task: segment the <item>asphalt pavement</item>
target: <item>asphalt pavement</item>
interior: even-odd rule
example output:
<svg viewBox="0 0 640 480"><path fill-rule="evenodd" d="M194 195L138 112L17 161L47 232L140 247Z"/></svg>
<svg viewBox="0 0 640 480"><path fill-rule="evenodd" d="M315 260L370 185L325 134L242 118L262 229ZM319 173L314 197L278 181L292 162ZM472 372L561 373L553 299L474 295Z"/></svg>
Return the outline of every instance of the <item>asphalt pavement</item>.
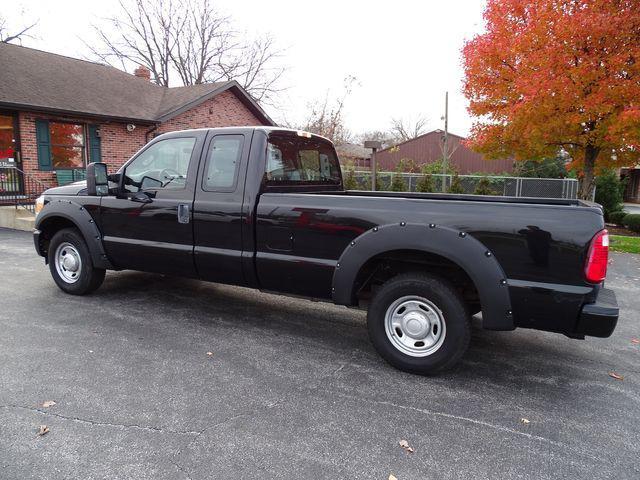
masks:
<svg viewBox="0 0 640 480"><path fill-rule="evenodd" d="M476 318L470 349L456 369L437 377L426 378L397 371L380 359L368 341L364 313L327 304L265 294L245 289L129 271L108 273L102 288L87 298L66 295L55 286L41 258L35 255L30 234L0 229L0 479L338 479L439 479L640 479L640 346L631 340L640 337L640 256L614 254L607 286L616 290L622 313L612 338L580 341L549 333L520 329L513 332L482 331ZM46 425L49 433L37 435L39 428Z"/></svg>

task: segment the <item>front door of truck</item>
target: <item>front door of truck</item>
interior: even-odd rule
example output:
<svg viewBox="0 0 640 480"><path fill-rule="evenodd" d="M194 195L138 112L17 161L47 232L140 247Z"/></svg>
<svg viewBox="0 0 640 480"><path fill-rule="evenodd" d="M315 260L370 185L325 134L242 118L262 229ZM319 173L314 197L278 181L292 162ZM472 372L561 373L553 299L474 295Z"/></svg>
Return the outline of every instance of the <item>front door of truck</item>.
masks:
<svg viewBox="0 0 640 480"><path fill-rule="evenodd" d="M206 132L193 131L176 133L150 143L122 168L124 194L118 197L110 196L102 198L100 219L106 253L119 268L195 277L196 273L193 258L193 232L192 217L193 203L199 159Z"/></svg>

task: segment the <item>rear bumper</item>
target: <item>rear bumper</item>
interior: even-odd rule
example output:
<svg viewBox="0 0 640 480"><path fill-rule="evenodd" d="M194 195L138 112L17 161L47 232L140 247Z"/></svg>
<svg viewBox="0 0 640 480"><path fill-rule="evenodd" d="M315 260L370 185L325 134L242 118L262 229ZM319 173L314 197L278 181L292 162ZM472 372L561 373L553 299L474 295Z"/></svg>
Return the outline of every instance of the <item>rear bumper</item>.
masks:
<svg viewBox="0 0 640 480"><path fill-rule="evenodd" d="M602 337L609 337L613 332L616 326L619 314L619 309L614 290L602 288L599 293L595 303L585 304L582 308L579 318L578 323L577 333L589 336Z"/></svg>

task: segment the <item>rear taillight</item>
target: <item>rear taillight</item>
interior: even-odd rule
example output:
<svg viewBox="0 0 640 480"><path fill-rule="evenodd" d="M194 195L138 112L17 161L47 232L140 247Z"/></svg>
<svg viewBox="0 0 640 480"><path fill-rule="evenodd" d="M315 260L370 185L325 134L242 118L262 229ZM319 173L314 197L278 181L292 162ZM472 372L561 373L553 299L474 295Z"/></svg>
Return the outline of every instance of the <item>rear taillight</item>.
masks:
<svg viewBox="0 0 640 480"><path fill-rule="evenodd" d="M585 276L587 281L593 283L598 283L603 281L606 276L608 261L609 239L609 235L607 230L602 230L593 237L589 249L585 269Z"/></svg>

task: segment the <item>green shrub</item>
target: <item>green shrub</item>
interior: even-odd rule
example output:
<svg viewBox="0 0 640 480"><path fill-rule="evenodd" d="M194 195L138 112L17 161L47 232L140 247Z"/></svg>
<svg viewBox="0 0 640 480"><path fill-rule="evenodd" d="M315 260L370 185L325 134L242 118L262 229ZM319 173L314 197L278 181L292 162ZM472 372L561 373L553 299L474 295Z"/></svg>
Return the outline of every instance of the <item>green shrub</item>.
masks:
<svg viewBox="0 0 640 480"><path fill-rule="evenodd" d="M394 175L386 172L382 174L378 171L376 171L376 191L389 191L391 186L392 180ZM363 190L371 190L372 188L371 175L368 175L364 183Z"/></svg>
<svg viewBox="0 0 640 480"><path fill-rule="evenodd" d="M623 195L625 182L621 181L617 173L613 170L607 170L598 176L596 180L596 188L595 201L604 207L605 220L610 221L610 214L622 210Z"/></svg>
<svg viewBox="0 0 640 480"><path fill-rule="evenodd" d="M442 159L429 163L425 163L420 166L420 171L425 174L442 174L444 165ZM446 174L454 174L455 172L453 168L450 163L447 163Z"/></svg>
<svg viewBox="0 0 640 480"><path fill-rule="evenodd" d="M396 169L397 172L414 173L418 171L418 167L413 159L403 158L398 163Z"/></svg>
<svg viewBox="0 0 640 480"><path fill-rule="evenodd" d="M489 179L485 176L486 177L481 178L476 187L473 194L480 195L497 195L497 192L491 188L491 183Z"/></svg>
<svg viewBox="0 0 640 480"><path fill-rule="evenodd" d="M461 194L465 193L460 180L458 173L455 173L452 178L451 183L450 187L449 185L448 193L457 194Z"/></svg>
<svg viewBox="0 0 640 480"><path fill-rule="evenodd" d="M347 168L346 174L343 180L344 188L344 189L349 190L354 190L359 189L359 184L356 177L355 172L353 169L349 168L348 170Z"/></svg>
<svg viewBox="0 0 640 480"><path fill-rule="evenodd" d="M608 221L616 225L624 225L624 219L627 215L627 213L621 210L620 211L610 212Z"/></svg>
<svg viewBox="0 0 640 480"><path fill-rule="evenodd" d="M379 171L376 171L376 190L379 191L388 191L390 184L388 175L385 175L384 178L381 176ZM368 188L371 188L370 184Z"/></svg>
<svg viewBox="0 0 640 480"><path fill-rule="evenodd" d="M433 178L430 174L426 174L420 178L416 185L416 191L423 193L429 193L434 191L434 185Z"/></svg>
<svg viewBox="0 0 640 480"><path fill-rule="evenodd" d="M393 176L390 187L390 190L396 192L403 192L407 190L407 187L403 177L401 173L397 172L396 172Z"/></svg>
<svg viewBox="0 0 640 480"><path fill-rule="evenodd" d="M629 214L624 217L623 223L624 221L624 226L631 230L635 232L640 232L640 214Z"/></svg>

